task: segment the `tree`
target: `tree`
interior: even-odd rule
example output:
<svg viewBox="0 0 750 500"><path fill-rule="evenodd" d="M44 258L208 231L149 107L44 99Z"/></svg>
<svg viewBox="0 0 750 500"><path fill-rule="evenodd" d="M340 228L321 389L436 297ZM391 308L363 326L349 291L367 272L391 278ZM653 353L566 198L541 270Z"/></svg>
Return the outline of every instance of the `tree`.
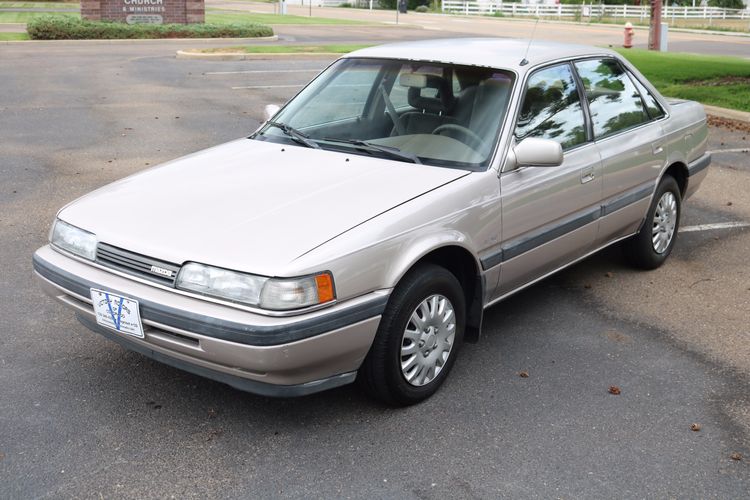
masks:
<svg viewBox="0 0 750 500"><path fill-rule="evenodd" d="M742 0L709 0L709 5L715 7L725 8L730 9L744 9L745 6Z"/></svg>

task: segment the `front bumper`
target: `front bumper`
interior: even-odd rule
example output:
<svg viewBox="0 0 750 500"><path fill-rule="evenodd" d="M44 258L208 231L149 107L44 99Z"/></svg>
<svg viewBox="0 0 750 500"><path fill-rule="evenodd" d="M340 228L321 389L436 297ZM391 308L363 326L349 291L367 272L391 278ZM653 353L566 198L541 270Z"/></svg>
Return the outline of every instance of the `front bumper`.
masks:
<svg viewBox="0 0 750 500"><path fill-rule="evenodd" d="M309 394L352 382L375 336L388 296L388 291L380 291L337 304L329 308L292 317L271 317L204 300L137 281L64 255L45 245L35 253L33 259L35 273L41 279L45 292L74 310L79 320L90 329L130 349L175 367L228 384L241 390L269 396L296 396ZM139 301L145 339L120 334L97 324L91 303L90 288L104 289Z"/></svg>

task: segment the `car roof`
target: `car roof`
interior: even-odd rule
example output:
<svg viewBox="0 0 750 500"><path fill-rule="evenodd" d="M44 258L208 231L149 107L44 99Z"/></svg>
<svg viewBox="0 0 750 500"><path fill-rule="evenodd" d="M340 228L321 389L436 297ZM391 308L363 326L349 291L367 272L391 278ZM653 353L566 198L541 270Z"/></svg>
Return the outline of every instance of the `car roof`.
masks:
<svg viewBox="0 0 750 500"><path fill-rule="evenodd" d="M549 61L593 55L617 55L613 51L597 47L540 40L533 40L529 46L529 39L491 38L453 38L393 43L362 49L346 55L345 57L359 57L414 60L511 69L521 73L530 68ZM528 64L520 65L525 56Z"/></svg>

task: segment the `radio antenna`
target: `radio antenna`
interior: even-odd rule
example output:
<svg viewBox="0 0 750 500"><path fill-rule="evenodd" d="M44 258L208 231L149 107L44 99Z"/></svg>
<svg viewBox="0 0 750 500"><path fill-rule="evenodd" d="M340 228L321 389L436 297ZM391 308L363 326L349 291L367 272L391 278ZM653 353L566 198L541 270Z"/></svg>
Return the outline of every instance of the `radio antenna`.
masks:
<svg viewBox="0 0 750 500"><path fill-rule="evenodd" d="M536 29L540 18L538 16L533 27L530 39L528 44L523 58L520 63L520 66L524 66L528 64L529 62L526 57L527 57L530 47L533 41Z"/></svg>

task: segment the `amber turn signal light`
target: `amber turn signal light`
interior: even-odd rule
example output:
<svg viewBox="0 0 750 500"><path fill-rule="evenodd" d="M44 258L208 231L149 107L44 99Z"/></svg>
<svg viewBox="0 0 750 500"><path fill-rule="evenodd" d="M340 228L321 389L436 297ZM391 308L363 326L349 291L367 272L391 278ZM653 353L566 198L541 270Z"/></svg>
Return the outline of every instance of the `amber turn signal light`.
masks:
<svg viewBox="0 0 750 500"><path fill-rule="evenodd" d="M328 302L334 300L335 296L332 277L327 273L315 275L315 279L317 287L318 297L319 303L323 303Z"/></svg>

